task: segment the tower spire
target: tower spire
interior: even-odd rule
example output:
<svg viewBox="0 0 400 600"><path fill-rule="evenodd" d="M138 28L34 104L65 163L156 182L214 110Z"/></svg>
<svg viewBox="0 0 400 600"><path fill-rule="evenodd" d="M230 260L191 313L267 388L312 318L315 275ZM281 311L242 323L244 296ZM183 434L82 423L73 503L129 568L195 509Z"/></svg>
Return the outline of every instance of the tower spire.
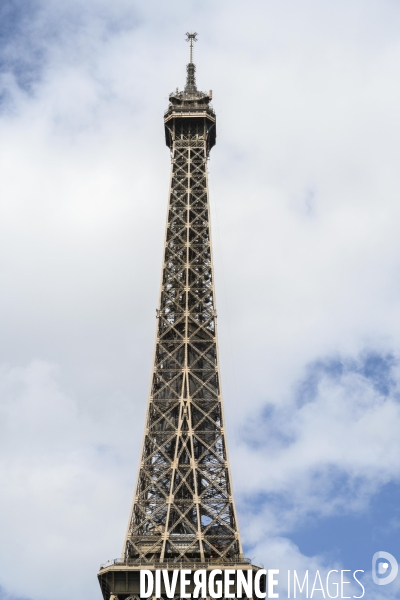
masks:
<svg viewBox="0 0 400 600"><path fill-rule="evenodd" d="M187 40L190 44L189 62L187 66L187 75L185 88L185 92L189 93L193 93L197 92L197 88L195 78L195 72L196 68L193 62L193 45L197 40L197 33L195 32L192 33L188 32L186 34L187 37L186 42Z"/></svg>
<svg viewBox="0 0 400 600"><path fill-rule="evenodd" d="M186 41L190 42L190 58L189 63L193 63L193 43L197 41L197 32L189 33L188 31L186 34L187 38Z"/></svg>

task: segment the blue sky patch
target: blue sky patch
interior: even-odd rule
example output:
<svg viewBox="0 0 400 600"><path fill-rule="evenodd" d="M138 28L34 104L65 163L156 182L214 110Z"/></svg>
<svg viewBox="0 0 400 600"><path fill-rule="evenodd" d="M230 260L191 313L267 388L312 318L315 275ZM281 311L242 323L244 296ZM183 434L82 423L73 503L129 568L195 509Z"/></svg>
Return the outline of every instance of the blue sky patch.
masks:
<svg viewBox="0 0 400 600"><path fill-rule="evenodd" d="M45 60L45 46L42 34L39 27L39 5L32 0L5 0L0 7L0 72L8 72L13 74L19 86L26 91L30 91L33 83L40 77Z"/></svg>
<svg viewBox="0 0 400 600"><path fill-rule="evenodd" d="M391 482L386 485L371 499L368 510L359 514L345 515L336 515L332 517L306 520L297 530L291 532L288 536L300 549L303 554L310 556L317 554L322 554L339 561L349 569L360 569L369 570L371 566L371 559L374 553L381 550L389 552L400 560L400 483Z"/></svg>

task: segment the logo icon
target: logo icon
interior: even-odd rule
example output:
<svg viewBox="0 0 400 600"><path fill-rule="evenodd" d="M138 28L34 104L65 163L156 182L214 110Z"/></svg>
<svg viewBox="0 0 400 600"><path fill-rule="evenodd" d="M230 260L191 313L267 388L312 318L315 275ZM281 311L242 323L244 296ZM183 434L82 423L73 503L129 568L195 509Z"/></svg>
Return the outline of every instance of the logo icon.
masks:
<svg viewBox="0 0 400 600"><path fill-rule="evenodd" d="M379 551L374 554L372 561L372 577L375 584L380 585L386 585L392 582L396 577L398 573L398 564L394 556L387 552Z"/></svg>

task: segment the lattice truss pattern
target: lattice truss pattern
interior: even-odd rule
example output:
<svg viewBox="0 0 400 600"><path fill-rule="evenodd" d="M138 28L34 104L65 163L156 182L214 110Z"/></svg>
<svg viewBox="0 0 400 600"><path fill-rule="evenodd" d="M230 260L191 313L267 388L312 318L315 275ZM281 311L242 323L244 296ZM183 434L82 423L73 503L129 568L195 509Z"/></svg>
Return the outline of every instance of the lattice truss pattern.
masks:
<svg viewBox="0 0 400 600"><path fill-rule="evenodd" d="M209 125L205 119L177 119L174 126L172 148L172 169L162 282L158 314L158 325L153 376L142 456L135 498L126 540L125 557L142 561L161 560L191 561L236 559L242 554L233 500L224 431L218 358L207 177L207 130Z"/></svg>

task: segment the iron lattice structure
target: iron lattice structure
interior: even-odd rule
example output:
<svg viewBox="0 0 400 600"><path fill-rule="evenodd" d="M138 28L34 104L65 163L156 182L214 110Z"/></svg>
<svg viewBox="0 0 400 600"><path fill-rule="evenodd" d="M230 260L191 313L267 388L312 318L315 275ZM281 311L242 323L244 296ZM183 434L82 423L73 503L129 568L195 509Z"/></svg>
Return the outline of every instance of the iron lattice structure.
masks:
<svg viewBox="0 0 400 600"><path fill-rule="evenodd" d="M171 150L172 166L161 290L158 311L158 324L153 374L144 442L135 498L126 541L125 556L151 562L155 557L186 561L210 559L237 559L242 552L234 506L224 428L218 357L216 317L207 172L207 159L216 137L216 117L209 103L212 95L199 92L196 87L194 63L190 62L187 67L187 81L184 91L170 95L170 104L165 116L166 141Z"/></svg>
<svg viewBox="0 0 400 600"><path fill-rule="evenodd" d="M134 570L161 563L175 569L177 564L208 565L244 565L246 561L243 556L234 503L225 434L220 382L207 170L207 160L216 140L216 116L210 104L213 94L197 91L192 50L197 34L188 34L190 54L185 88L170 95L168 108L164 116L166 142L171 152L172 165L161 288L157 317L158 321L152 380L141 460L134 499L121 559L103 567L99 574L104 599L114 598L112 591L138 591ZM135 597L118 593L118 599ZM245 568L258 569L246 563Z"/></svg>

